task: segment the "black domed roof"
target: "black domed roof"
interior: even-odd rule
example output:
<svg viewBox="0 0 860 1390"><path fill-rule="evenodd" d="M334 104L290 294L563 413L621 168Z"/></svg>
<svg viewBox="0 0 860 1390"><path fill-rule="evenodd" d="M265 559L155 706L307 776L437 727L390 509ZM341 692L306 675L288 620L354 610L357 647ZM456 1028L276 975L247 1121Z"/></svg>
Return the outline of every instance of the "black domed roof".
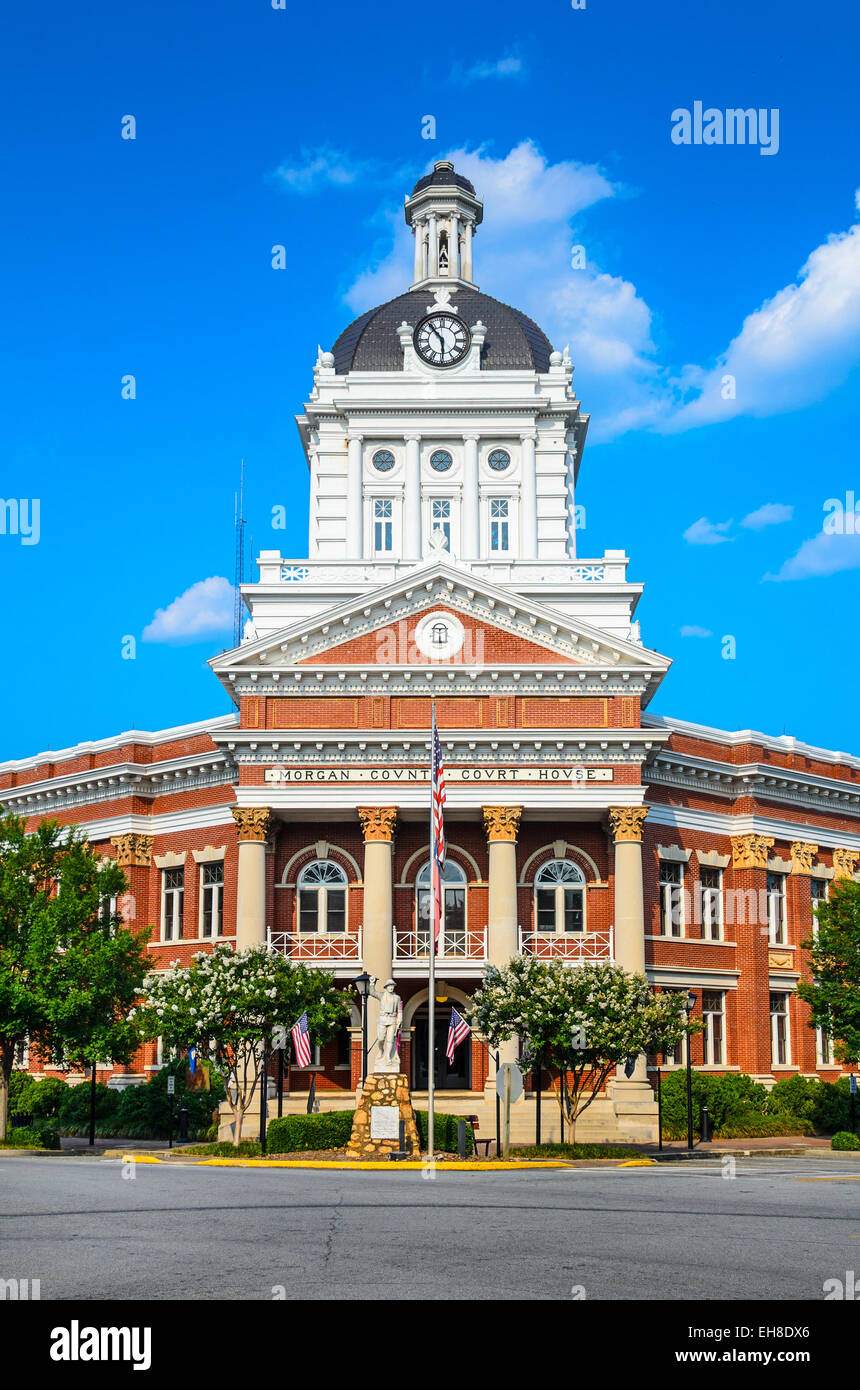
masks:
<svg viewBox="0 0 860 1390"><path fill-rule="evenodd" d="M482 370L530 370L542 373L548 371L552 346L540 328L520 311L473 289L452 285L451 296L459 316L471 327L479 320L485 325L487 332L481 356ZM333 345L335 371L340 375L352 371L395 371L403 369L403 352L397 331L403 321L414 327L432 305L433 293L427 289L408 292L364 314L348 326Z"/></svg>
<svg viewBox="0 0 860 1390"><path fill-rule="evenodd" d="M415 185L411 196L413 197L424 189L435 185L456 186L464 189L475 196L475 187L466 177L456 173L451 162L439 161L431 173L420 178Z"/></svg>

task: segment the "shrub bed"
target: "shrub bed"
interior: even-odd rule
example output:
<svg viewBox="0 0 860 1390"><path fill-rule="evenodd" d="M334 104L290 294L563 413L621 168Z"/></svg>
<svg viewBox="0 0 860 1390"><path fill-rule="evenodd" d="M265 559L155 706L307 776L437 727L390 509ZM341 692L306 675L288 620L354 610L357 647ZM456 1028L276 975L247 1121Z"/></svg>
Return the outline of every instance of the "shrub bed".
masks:
<svg viewBox="0 0 860 1390"><path fill-rule="evenodd" d="M32 1148L52 1150L59 1150L61 1146L59 1134L55 1128L46 1124L37 1123L27 1126L16 1125L7 1131L7 1139L4 1146L12 1148Z"/></svg>
<svg viewBox="0 0 860 1390"><path fill-rule="evenodd" d="M213 1072L210 1091L188 1088L189 1074L185 1062L164 1067L146 1082L119 1090L96 1083L96 1133L97 1137L138 1138L168 1138L170 1130L170 1099L167 1093L167 1077L175 1076L174 1117L174 1137L178 1135L181 1106L186 1106L188 1113L188 1134L192 1139L205 1137L212 1126L212 1116L225 1095L222 1079ZM89 1134L90 1081L67 1089L68 1094L59 1106L59 1121L64 1132L75 1135Z"/></svg>
<svg viewBox="0 0 860 1390"><path fill-rule="evenodd" d="M831 1147L834 1150L847 1151L856 1151L860 1150L860 1136L847 1131L840 1131L833 1135L831 1142Z"/></svg>
<svg viewBox="0 0 860 1390"><path fill-rule="evenodd" d="M355 1110L339 1110L307 1115L287 1115L270 1121L267 1128L267 1152L272 1154L345 1148L350 1138Z"/></svg>

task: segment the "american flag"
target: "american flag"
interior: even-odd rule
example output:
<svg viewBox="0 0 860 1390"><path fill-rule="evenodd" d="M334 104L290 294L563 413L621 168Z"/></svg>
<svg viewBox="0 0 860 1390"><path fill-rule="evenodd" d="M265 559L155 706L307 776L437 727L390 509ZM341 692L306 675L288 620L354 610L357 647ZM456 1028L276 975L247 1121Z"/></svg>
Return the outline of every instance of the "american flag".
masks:
<svg viewBox="0 0 860 1390"><path fill-rule="evenodd" d="M434 706L432 720L432 740L431 763L432 798L431 818L432 840L431 873L431 884L434 954L438 947L442 918L443 894L442 879L445 855L443 811L446 799L444 770L441 745L437 728Z"/></svg>
<svg viewBox="0 0 860 1390"><path fill-rule="evenodd" d="M311 1062L311 1048L308 1027L307 1013L304 1012L291 1030L291 1035L295 1052L297 1065L302 1068L310 1066Z"/></svg>
<svg viewBox="0 0 860 1390"><path fill-rule="evenodd" d="M456 1009L452 1008L447 1041L446 1056L449 1064L453 1064L455 1048L470 1034L471 1028L459 1014Z"/></svg>

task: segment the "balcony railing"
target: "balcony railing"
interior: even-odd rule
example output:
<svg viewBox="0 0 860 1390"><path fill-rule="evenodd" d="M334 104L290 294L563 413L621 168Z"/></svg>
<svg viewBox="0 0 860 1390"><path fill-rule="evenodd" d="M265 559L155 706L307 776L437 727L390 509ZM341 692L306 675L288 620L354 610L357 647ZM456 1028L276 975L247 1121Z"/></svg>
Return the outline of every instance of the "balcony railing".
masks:
<svg viewBox="0 0 860 1390"><path fill-rule="evenodd" d="M611 961L613 957L613 930L580 933L568 932L537 932L519 927L519 953L543 960L560 959L573 963L580 963L588 961Z"/></svg>
<svg viewBox="0 0 860 1390"><path fill-rule="evenodd" d="M317 963L330 965L342 962L360 963L362 956L362 934L360 926L357 932L331 932L327 933L268 931L267 938L269 948L284 954L291 959L307 964Z"/></svg>
<svg viewBox="0 0 860 1390"><path fill-rule="evenodd" d="M462 962L485 964L487 959L487 927L482 928L442 931L436 958L437 966L442 963L456 964ZM414 928L400 929L395 927L393 935L393 961L416 961L429 959L430 931L425 928Z"/></svg>

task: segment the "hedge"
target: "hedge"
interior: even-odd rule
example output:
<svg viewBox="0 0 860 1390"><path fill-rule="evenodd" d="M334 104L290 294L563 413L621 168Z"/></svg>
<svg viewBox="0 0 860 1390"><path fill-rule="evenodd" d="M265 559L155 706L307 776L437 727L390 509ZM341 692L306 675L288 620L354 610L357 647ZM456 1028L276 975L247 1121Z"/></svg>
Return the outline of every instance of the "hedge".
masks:
<svg viewBox="0 0 860 1390"><path fill-rule="evenodd" d="M311 1114L287 1115L270 1121L267 1128L267 1152L272 1153L285 1153L298 1151L336 1149L345 1148L350 1138L355 1111L348 1109Z"/></svg>
<svg viewBox="0 0 860 1390"><path fill-rule="evenodd" d="M347 1109L308 1115L292 1115L270 1120L267 1129L267 1150L270 1154L312 1150L340 1149L346 1147L350 1139L355 1110ZM458 1120L463 1117L437 1112L434 1117L434 1146L437 1151L457 1153L458 1149ZM416 1111L415 1116L422 1150L427 1148L427 1111ZM473 1152L471 1126L466 1126L466 1153Z"/></svg>
<svg viewBox="0 0 860 1390"><path fill-rule="evenodd" d="M850 1090L847 1076L831 1083L796 1075L781 1080L769 1091L746 1074L730 1073L722 1075L694 1070L692 1076L694 1132L699 1133L701 1104L707 1104L713 1135L720 1138L765 1137L780 1135L804 1135L848 1130L850 1124ZM686 1071L679 1069L664 1076L662 1081L663 1131L666 1138L686 1137Z"/></svg>
<svg viewBox="0 0 860 1390"><path fill-rule="evenodd" d="M8 1129L6 1142L9 1147L46 1149L51 1150L59 1150L61 1146L59 1134L55 1128L46 1124L37 1123L29 1126L15 1126Z"/></svg>
<svg viewBox="0 0 860 1390"><path fill-rule="evenodd" d="M860 1136L850 1132L842 1131L833 1135L831 1142L831 1147L834 1150L847 1151L855 1151L860 1150Z"/></svg>

